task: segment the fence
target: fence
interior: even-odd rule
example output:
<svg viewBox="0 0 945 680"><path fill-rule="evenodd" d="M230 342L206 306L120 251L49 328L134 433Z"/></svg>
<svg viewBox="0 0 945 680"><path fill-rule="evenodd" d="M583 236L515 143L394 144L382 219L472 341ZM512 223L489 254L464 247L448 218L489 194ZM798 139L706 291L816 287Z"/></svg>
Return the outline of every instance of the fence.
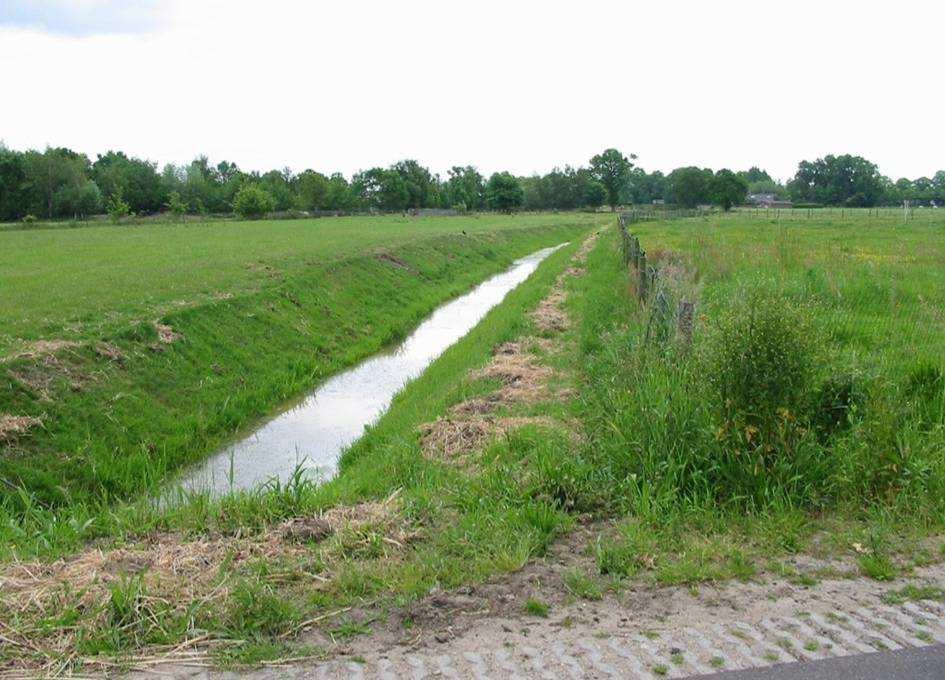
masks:
<svg viewBox="0 0 945 680"><path fill-rule="evenodd" d="M630 232L628 225L638 222L655 220L688 218L701 216L705 212L697 210L646 211L629 211L618 214L618 227L621 239L621 246L624 264L635 271L636 294L641 303L649 312L647 320L646 341L665 342L674 331L686 347L692 344L694 324L694 302L684 299L674 302L671 290L661 279L660 270L652 263L648 262L647 255L638 238Z"/></svg>

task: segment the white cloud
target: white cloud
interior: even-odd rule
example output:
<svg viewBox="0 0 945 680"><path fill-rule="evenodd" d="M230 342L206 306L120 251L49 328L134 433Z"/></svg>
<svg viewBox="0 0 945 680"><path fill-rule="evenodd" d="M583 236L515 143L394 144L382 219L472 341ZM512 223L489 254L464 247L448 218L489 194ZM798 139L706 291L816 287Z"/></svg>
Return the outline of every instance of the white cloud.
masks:
<svg viewBox="0 0 945 680"><path fill-rule="evenodd" d="M608 145L639 154L643 167L668 170L681 165L744 168L757 163L781 178L791 175L800 159L847 152L865 155L892 177L928 175L945 166L945 143L939 133L942 107L938 27L945 19L942 5L906 0L893 4L874 2L638 2L499 0L459 2L353 0L345 3L178 0L160 3L161 29L142 35L95 35L79 39L32 31L0 29L0 64L8 100L0 109L0 134L11 147L66 145L91 154L115 148L162 162L186 162L199 153L235 161L248 170L281 167L352 171L412 156L442 173L453 163L476 164L483 170L546 171L556 164L580 164Z"/></svg>

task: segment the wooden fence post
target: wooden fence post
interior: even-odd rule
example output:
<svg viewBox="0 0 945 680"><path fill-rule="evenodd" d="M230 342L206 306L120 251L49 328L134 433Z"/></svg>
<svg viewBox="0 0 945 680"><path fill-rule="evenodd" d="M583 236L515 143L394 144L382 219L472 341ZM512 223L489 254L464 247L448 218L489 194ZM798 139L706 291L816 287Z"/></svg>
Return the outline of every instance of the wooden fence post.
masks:
<svg viewBox="0 0 945 680"><path fill-rule="evenodd" d="M647 295L647 272L646 255L642 251L639 257L637 266L638 272L638 294L641 300L645 300Z"/></svg>
<svg viewBox="0 0 945 680"><path fill-rule="evenodd" d="M679 306L678 317L678 331L684 345L691 346L693 338L694 306L692 302L686 301L682 301Z"/></svg>

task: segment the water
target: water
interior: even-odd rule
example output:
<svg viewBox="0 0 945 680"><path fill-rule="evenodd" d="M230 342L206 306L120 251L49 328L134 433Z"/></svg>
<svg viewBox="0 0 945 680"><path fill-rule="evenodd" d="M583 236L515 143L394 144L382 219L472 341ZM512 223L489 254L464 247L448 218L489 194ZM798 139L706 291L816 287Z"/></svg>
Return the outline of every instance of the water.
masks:
<svg viewBox="0 0 945 680"><path fill-rule="evenodd" d="M449 347L465 335L512 290L529 277L546 257L565 244L543 249L516 261L510 269L488 279L466 294L442 306L423 322L395 349L374 356L328 380L298 404L259 427L253 434L223 449L185 476L180 485L186 490L220 493L233 489L250 489L275 479L285 482L300 467L309 475L322 479L330 478L337 471L337 462L342 452L362 435L365 427L375 422L388 408L392 399L406 383L416 378Z"/></svg>

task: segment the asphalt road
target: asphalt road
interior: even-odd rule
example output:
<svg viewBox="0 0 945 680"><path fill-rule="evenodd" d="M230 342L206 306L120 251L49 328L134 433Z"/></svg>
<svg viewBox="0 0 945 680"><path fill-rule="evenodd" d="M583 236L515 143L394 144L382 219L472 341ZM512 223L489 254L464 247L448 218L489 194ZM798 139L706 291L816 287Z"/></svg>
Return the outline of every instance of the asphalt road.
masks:
<svg viewBox="0 0 945 680"><path fill-rule="evenodd" d="M849 656L810 662L785 664L756 669L720 673L700 677L705 680L876 680L945 680L945 645L934 645L917 648L907 648L895 651Z"/></svg>

